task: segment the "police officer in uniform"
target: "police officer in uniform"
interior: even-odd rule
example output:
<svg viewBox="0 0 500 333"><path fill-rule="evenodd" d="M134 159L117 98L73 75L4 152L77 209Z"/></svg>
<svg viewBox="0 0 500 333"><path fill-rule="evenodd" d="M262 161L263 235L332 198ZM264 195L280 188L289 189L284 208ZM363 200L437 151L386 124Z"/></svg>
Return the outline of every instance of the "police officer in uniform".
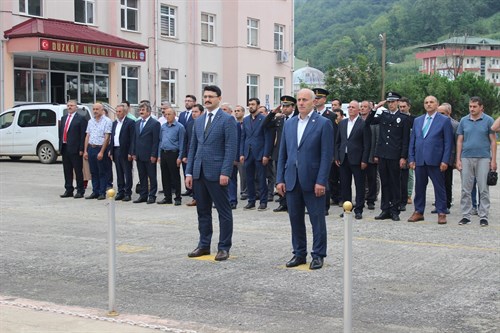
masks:
<svg viewBox="0 0 500 333"><path fill-rule="evenodd" d="M313 91L316 97L314 101L315 109L318 113L324 117L328 118L332 123L334 133L333 136L335 139L337 131L337 124L336 120L337 116L334 112L325 106L329 93L326 89L320 88L314 88ZM326 215L329 215L330 201L330 188L327 187L325 198L326 198L325 207L326 207L325 212ZM334 166L336 166L333 160L332 162L332 166L330 170L329 179L329 184L332 184L333 178L335 177L334 172ZM334 142L332 142L332 150L335 145ZM337 169L338 172L338 166Z"/></svg>
<svg viewBox="0 0 500 333"><path fill-rule="evenodd" d="M399 209L401 201L401 169L405 166L408 155L410 128L409 116L400 112L398 108L398 102L402 95L395 92L387 92L385 101L381 101L376 107L368 116L366 120L366 124L379 124L379 135L377 147L375 148L374 161L378 164L381 183L381 214L375 217L376 220L392 219L394 221L399 221ZM375 118L376 109L387 102L388 109Z"/></svg>

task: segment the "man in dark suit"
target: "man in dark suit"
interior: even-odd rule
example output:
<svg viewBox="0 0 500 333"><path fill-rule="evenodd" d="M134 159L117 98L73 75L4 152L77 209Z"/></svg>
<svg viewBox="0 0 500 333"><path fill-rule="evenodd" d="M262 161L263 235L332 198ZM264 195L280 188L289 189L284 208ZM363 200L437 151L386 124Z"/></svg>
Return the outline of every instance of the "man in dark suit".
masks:
<svg viewBox="0 0 500 333"><path fill-rule="evenodd" d="M194 121L194 117L192 115L192 109L196 104L196 100L197 102L196 96L189 94L185 96L185 106L186 110L180 113L178 118L178 122L181 123L186 129L189 125L190 127ZM186 192L182 193L183 196L188 196L192 195L192 191L189 189L187 189ZM186 170L186 163L183 162L182 166L185 178Z"/></svg>
<svg viewBox="0 0 500 333"><path fill-rule="evenodd" d="M272 144L272 159L276 164L276 170L279 156L279 152L281 139L284 125L287 120L293 116L294 109L296 104L296 99L291 96L284 95L280 97L281 104L274 110L268 114L263 124L268 128L274 128L275 137L271 137L270 144ZM286 197L279 195L279 206L272 211L277 212L286 212L288 208L286 200Z"/></svg>
<svg viewBox="0 0 500 333"><path fill-rule="evenodd" d="M437 112L439 104L437 98L433 96L427 96L424 101L425 114L415 119L410 140L409 153L409 166L415 170L415 196L414 200L415 210L407 222L415 222L424 220L424 216L428 178L430 178L433 184L435 197L435 203L438 214L438 224L447 224L446 215L446 199L445 180L444 173L449 166L453 144L453 131L450 119Z"/></svg>
<svg viewBox="0 0 500 333"><path fill-rule="evenodd" d="M192 121L188 122L186 126L184 145L182 160L183 165L187 165L189 149L191 140L193 135L194 121L196 119L204 112L204 107L200 104L195 104L191 110L191 115ZM191 207L196 206L196 198L195 193L191 190L187 193L191 193L193 199L188 203L186 205Z"/></svg>
<svg viewBox="0 0 500 333"><path fill-rule="evenodd" d="M141 103L139 106L139 112L140 118L135 125L135 138L133 148L133 157L137 165L141 187L140 188L140 195L138 199L134 200L134 203L139 203L146 202L150 204L156 203L157 183L157 161L159 150L159 136L161 127L159 122L151 116L151 107L149 103ZM148 179L149 181L149 189L148 186Z"/></svg>
<svg viewBox="0 0 500 333"><path fill-rule="evenodd" d="M73 198L82 198L85 192L83 174L83 160L84 144L86 135L87 121L85 118L77 113L77 104L75 100L68 100L67 105L68 113L62 117L59 128L59 150L62 156L63 168L65 183L65 192L60 197L62 198L73 197L74 186L73 185L73 174L76 174L76 193Z"/></svg>
<svg viewBox="0 0 500 333"><path fill-rule="evenodd" d="M371 138L370 137L370 127L365 125L364 121L359 115L360 110L359 106L359 102L354 100L349 103L348 110L348 117L343 120L339 123L336 138L336 155L335 162L340 168L340 178L342 197L342 201L352 201L352 192L351 187L352 177L354 177L356 192L356 202L354 206L355 219L362 219L362 214L364 205L365 189L365 170L368 165Z"/></svg>
<svg viewBox="0 0 500 333"><path fill-rule="evenodd" d="M246 172L248 196L248 203L243 209L255 209L256 196L255 181L256 177L259 184L260 204L257 210L262 211L267 209L268 191L265 168L267 164L269 155L268 133L263 123L265 119L264 115L258 112L260 101L258 98L251 98L248 103L250 115L244 118L242 129L240 153L240 162L244 163Z"/></svg>
<svg viewBox="0 0 500 333"><path fill-rule="evenodd" d="M282 196L286 195L288 206L288 211L292 232L293 258L286 263L286 267L294 267L306 263L307 249L307 242L305 220L305 208L307 208L313 231L313 243L311 255L313 259L310 264L310 269L321 269L327 250L327 237L325 217L325 194L328 183L328 177L333 158L333 150L331 146L333 141L333 128L330 121L313 110L314 92L308 89L301 89L297 95L297 100L299 115L286 122L281 140L278 164L277 181L277 191Z"/></svg>
<svg viewBox="0 0 500 333"><path fill-rule="evenodd" d="M388 92L386 95L386 100L380 102L368 116L365 121L368 125L375 124L379 124L379 136L375 152L374 161L378 164L381 183L381 213L374 218L377 220L391 219L394 221L400 221L399 212L401 200L401 169L406 165L408 153L408 146L410 131L410 127L409 116L401 113L398 108L398 101L402 96L395 92ZM383 112L377 117L375 117L376 110L387 102L388 104L388 110Z"/></svg>
<svg viewBox="0 0 500 333"><path fill-rule="evenodd" d="M116 170L118 191L115 200L130 201L132 193L132 184L133 180L132 175L133 151L132 151L135 129L135 124L133 120L127 117L127 113L123 104L121 104L116 107L116 118L112 126L109 156L114 161Z"/></svg>
<svg viewBox="0 0 500 333"><path fill-rule="evenodd" d="M197 257L210 254L210 248L213 231L212 218L212 204L214 203L219 215L219 227L220 231L217 254L214 260L221 261L229 259L229 252L232 245L233 218L228 196L227 188L233 167L236 150L237 135L236 130L236 122L234 118L221 110L219 106L222 97L220 88L216 86L204 86L203 98L206 109L204 114L195 120L189 151L186 173L186 188L194 188L197 200L198 228L200 235L198 247L187 255L191 257Z"/></svg>

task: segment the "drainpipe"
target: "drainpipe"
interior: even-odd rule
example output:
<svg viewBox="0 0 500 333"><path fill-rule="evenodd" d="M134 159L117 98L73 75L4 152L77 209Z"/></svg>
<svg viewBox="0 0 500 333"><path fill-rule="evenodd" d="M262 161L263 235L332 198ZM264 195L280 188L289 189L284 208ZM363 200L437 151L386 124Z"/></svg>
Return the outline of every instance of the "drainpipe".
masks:
<svg viewBox="0 0 500 333"><path fill-rule="evenodd" d="M5 94L5 87L4 80L5 82L4 75L4 53L3 55L4 49L4 45L6 41L5 39L1 38L0 41L0 87L2 87L2 89L0 89L0 112L4 112Z"/></svg>
<svg viewBox="0 0 500 333"><path fill-rule="evenodd" d="M158 82L159 65L158 62L158 24L159 8L159 4L158 0L155 0L154 5L154 31L154 81L155 99L155 103L157 106L162 104L161 103L160 89Z"/></svg>
<svg viewBox="0 0 500 333"><path fill-rule="evenodd" d="M291 88L290 95L294 96L294 23L295 25L294 11L295 1L292 0L292 15L291 20L292 18L290 30L291 31L290 40L290 45L291 47L290 54L289 58L291 59L291 78L290 82Z"/></svg>

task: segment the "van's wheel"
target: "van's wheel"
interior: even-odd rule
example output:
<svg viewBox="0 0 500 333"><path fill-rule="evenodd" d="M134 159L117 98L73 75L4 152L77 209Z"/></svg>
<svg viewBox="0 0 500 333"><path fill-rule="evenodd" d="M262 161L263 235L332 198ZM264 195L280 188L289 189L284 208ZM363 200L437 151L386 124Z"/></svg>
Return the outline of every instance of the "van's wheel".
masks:
<svg viewBox="0 0 500 333"><path fill-rule="evenodd" d="M22 156L9 156L10 159L14 161L18 161L22 159Z"/></svg>
<svg viewBox="0 0 500 333"><path fill-rule="evenodd" d="M57 155L55 150L53 146L49 143L44 143L38 148L37 155L41 163L46 164L50 164L55 162L57 158Z"/></svg>

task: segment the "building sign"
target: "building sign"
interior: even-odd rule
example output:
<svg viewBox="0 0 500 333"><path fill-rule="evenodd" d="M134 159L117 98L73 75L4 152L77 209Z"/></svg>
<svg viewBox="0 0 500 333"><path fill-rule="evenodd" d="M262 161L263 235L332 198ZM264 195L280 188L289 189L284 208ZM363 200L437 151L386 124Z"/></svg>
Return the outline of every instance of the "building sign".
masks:
<svg viewBox="0 0 500 333"><path fill-rule="evenodd" d="M133 49L110 46L96 44L56 40L44 38L40 38L40 42L39 47L40 51L55 52L67 54L84 55L94 57L99 57L112 58L133 61L145 61L145 50Z"/></svg>

